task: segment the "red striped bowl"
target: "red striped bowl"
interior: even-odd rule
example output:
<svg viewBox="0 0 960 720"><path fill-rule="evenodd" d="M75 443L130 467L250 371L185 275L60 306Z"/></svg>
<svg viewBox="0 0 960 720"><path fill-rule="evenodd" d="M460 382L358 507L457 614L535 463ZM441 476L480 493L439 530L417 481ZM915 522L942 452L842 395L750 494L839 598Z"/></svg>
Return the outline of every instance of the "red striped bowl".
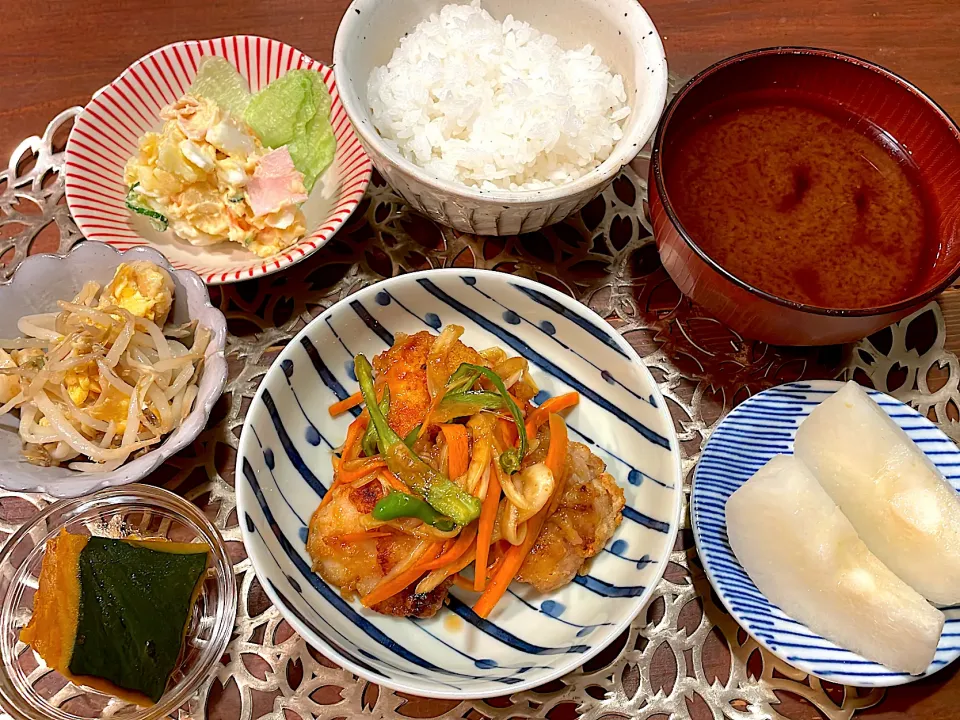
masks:
<svg viewBox="0 0 960 720"><path fill-rule="evenodd" d="M267 274L298 262L328 242L359 204L370 178L371 165L342 106L332 69L279 41L253 36L233 36L209 40L176 42L154 51L134 63L110 84L95 94L76 120L65 150L65 191L68 208L84 236L125 250L136 245L150 245L164 254L175 268L193 270L208 284L230 283ZM196 73L200 58L212 55L226 58L247 80L253 93L291 69L304 68L320 72L332 96L331 118L338 144L334 162L317 183L303 208L309 233L295 245L275 257L263 259L232 242L197 248L168 232L159 232L144 218L133 216L124 205L126 190L122 171L128 159L136 152L138 140L145 132L161 128L160 109L185 94Z"/></svg>

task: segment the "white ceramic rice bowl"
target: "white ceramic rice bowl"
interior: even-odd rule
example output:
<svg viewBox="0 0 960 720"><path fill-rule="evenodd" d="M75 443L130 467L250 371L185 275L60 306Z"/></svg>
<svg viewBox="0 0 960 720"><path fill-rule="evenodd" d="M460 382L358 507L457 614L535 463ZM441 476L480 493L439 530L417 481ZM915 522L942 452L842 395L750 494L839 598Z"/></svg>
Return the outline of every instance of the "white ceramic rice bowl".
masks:
<svg viewBox="0 0 960 720"><path fill-rule="evenodd" d="M487 191L439 180L395 151L375 130L366 94L367 82L372 70L388 62L401 37L432 13L436 13L451 0L354 0L341 21L334 48L334 67L343 105L368 155L384 178L409 204L433 220L465 232L489 235L504 235L531 232L558 221L584 206L634 158L652 135L665 105L668 77L663 45L652 21L637 0L526 0L522 4L503 0L484 0L482 6L498 21L510 14L540 31L555 36L565 49L578 49L589 43L614 73L622 75L632 113L624 122L624 135L609 157L598 167L577 180L551 189L513 192L503 190Z"/></svg>

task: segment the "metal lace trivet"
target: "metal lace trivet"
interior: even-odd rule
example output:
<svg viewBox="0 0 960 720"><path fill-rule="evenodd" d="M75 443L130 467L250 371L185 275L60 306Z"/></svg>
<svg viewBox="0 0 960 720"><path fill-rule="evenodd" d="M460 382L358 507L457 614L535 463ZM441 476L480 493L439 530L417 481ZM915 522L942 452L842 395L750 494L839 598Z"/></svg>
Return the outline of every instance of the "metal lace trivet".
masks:
<svg viewBox="0 0 960 720"><path fill-rule="evenodd" d="M855 346L789 350L743 340L685 300L661 268L644 211L645 179L627 167L615 182L576 216L537 233L507 239L460 235L413 214L378 177L352 219L324 249L292 268L269 277L211 290L230 323L227 352L231 370L228 386L204 434L151 479L199 504L213 518L234 552L240 597L235 636L219 669L179 717L327 719L363 716L387 720L414 717L507 719L516 717L585 718L791 718L813 705L830 720L841 720L882 701L882 690L858 691L807 677L759 648L715 601L694 550L686 509L678 544L650 606L611 647L580 670L542 688L488 701L442 701L421 699L381 689L338 667L296 636L265 597L243 552L235 508L233 465L245 408L279 349L316 314L364 285L411 270L458 265L504 270L544 282L573 295L610 320L641 354L670 404L683 449L687 485L703 444L720 418L745 397L763 388L801 378L857 378L914 405L959 439L960 424L946 415L948 402L960 407L958 357L944 349L945 325L937 303ZM42 232L58 231L60 252L82 239L63 202L62 153L55 150L80 107L57 115L44 134L21 142L0 180L0 278L8 278ZM0 492L0 532L10 533L49 497Z"/></svg>

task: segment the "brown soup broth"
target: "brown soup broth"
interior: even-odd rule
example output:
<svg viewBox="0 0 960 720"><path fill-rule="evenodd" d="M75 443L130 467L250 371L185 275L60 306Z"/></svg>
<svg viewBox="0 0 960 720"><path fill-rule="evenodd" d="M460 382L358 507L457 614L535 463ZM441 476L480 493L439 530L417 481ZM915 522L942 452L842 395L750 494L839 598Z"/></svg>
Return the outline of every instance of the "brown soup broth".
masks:
<svg viewBox="0 0 960 720"><path fill-rule="evenodd" d="M729 97L705 109L664 152L664 176L670 203L684 228L703 251L738 279L779 297L818 307L851 309L873 307L897 302L920 291L939 251L935 230L936 213L921 182L918 169L904 149L879 128L832 105L792 91L765 91Z"/></svg>

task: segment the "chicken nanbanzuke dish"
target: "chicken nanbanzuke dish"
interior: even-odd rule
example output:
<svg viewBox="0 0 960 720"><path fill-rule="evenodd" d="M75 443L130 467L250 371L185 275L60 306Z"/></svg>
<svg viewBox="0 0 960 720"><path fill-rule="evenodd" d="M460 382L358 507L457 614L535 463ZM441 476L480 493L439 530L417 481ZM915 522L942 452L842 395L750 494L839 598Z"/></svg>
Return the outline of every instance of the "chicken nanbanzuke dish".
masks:
<svg viewBox="0 0 960 720"><path fill-rule="evenodd" d="M481 594L473 610L486 618L513 580L528 583L546 593L570 582L588 559L601 551L621 522L625 495L605 469L605 464L582 444L570 441L561 412L577 404L577 392L550 398L538 406L531 404L538 391L525 358L510 357L497 346L478 352L459 341L464 328L449 325L438 337L428 332L397 336L394 346L370 361L361 354L354 359L360 391L329 408L334 416L361 405L365 408L349 427L343 447L333 456L334 482L311 519L307 546L315 571L349 598L357 594L365 606L388 615L428 617L438 612L452 583Z"/></svg>

